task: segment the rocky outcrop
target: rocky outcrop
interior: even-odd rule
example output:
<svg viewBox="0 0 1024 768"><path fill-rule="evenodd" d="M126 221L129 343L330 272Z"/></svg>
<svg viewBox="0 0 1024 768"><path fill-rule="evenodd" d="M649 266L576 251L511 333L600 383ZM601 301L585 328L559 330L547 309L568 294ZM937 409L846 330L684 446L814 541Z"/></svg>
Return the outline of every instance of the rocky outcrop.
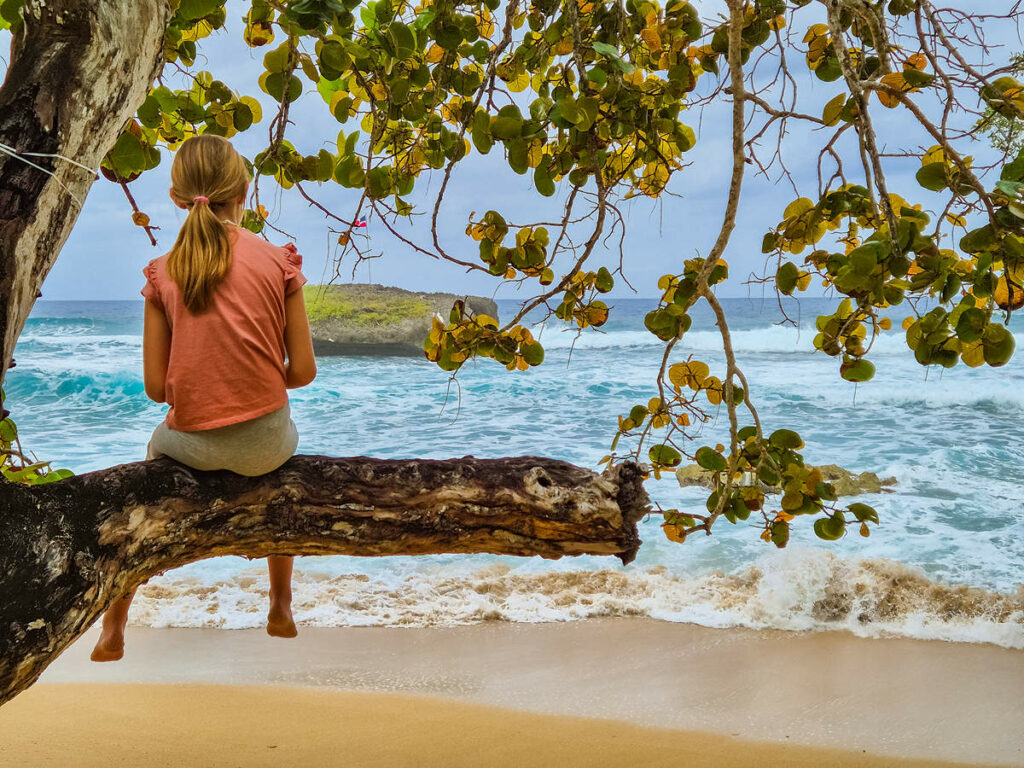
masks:
<svg viewBox="0 0 1024 768"><path fill-rule="evenodd" d="M870 472L854 473L834 464L817 466L826 483L831 483L838 497L865 494L875 494L892 491L892 487L898 482L894 477L880 479L877 474ZM714 488L714 473L694 464L682 467L675 471L677 479L681 487L697 486ZM762 486L766 491L768 486Z"/></svg>
<svg viewBox="0 0 1024 768"><path fill-rule="evenodd" d="M494 300L483 297L445 293L426 293L373 284L306 285L305 297L316 354L324 356L341 355L394 355L423 356L423 346L435 314L440 314L446 321L455 301L462 299L471 314L486 314L497 319L497 306Z"/></svg>

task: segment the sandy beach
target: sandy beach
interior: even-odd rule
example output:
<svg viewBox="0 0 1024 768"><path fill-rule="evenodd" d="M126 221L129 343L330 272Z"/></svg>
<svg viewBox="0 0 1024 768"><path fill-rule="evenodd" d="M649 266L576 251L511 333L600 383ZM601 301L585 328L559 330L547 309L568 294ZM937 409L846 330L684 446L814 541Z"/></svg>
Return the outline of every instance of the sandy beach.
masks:
<svg viewBox="0 0 1024 768"><path fill-rule="evenodd" d="M375 628L303 629L295 641L272 640L260 631L130 628L125 660L103 665L88 662L95 628L56 661L38 684L0 710L0 765L110 765L112 745L121 765L474 766L837 766L1024 765L1024 653L992 646L895 639L864 640L845 633L806 633L721 629L628 618L553 624L502 623L422 629Z"/></svg>

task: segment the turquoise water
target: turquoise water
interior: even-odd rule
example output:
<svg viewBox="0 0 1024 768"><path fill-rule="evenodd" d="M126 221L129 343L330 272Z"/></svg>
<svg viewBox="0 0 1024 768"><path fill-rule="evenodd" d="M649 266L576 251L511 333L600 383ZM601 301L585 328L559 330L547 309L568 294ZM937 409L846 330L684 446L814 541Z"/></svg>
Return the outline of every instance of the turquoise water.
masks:
<svg viewBox="0 0 1024 768"><path fill-rule="evenodd" d="M460 623L485 620L546 621L615 614L640 614L718 626L742 625L803 629L845 628L863 634L893 633L1024 646L1024 446L1024 343L1011 364L999 369L924 370L914 362L898 329L879 339L871 356L879 370L874 381L857 387L839 379L836 362L812 350L814 316L834 306L830 300L804 300L799 305L800 328L782 326L775 301L725 299L735 348L767 430L790 427L804 435L807 460L897 477L896 492L864 499L878 509L882 523L867 540L855 535L830 544L813 538L808 525L797 526L790 547L781 552L761 542L750 526L721 524L713 536L678 545L664 540L654 516L640 526L644 545L630 567L602 557L548 561L488 556L304 559L297 564L296 603L298 620L319 625ZM641 325L652 300L617 300L604 331L575 338L553 326L535 328L548 352L542 367L513 373L488 360L466 366L451 387L447 375L425 360L402 358L321 358L316 382L290 396L302 453L404 457L547 455L596 469L614 434L616 415L652 397L661 346ZM140 458L164 408L146 399L141 378L141 302L38 302L21 339L7 384L8 404L33 452L79 473ZM188 566L150 581L140 597L132 620L150 625L259 626L266 585L263 567L240 558L220 558ZM677 359L692 353L722 371L717 334L709 315L697 313ZM649 483L650 496L665 507L703 508L701 489L682 489L672 479ZM725 413L704 428L703 442L725 441ZM1018 314L1011 327L1023 343L1024 324ZM503 318L518 306L507 300L498 302Z"/></svg>

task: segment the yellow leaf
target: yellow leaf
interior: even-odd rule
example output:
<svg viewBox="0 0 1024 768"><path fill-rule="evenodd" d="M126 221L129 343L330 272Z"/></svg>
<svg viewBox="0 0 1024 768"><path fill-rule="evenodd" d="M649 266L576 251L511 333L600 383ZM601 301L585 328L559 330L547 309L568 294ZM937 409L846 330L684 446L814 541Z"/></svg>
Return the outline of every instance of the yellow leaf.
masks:
<svg viewBox="0 0 1024 768"><path fill-rule="evenodd" d="M243 33L243 38L248 45L252 47L256 47L261 46L273 41L274 37L273 27L269 21L261 21L248 24Z"/></svg>
<svg viewBox="0 0 1024 768"><path fill-rule="evenodd" d="M538 140L533 140L527 153L527 163L530 168L536 168L540 163L544 155L543 144Z"/></svg>
<svg viewBox="0 0 1024 768"><path fill-rule="evenodd" d="M810 42L816 38L827 36L828 28L826 24L819 23L811 26L808 30L803 39L803 42Z"/></svg>
<svg viewBox="0 0 1024 768"><path fill-rule="evenodd" d="M846 93L841 93L829 101L824 107L822 118L826 126L835 126L840 120L840 114L846 102L847 98Z"/></svg>
<svg viewBox="0 0 1024 768"><path fill-rule="evenodd" d="M961 359L964 364L971 368L979 367L984 364L984 350L982 340L978 340L968 343L962 345L961 354Z"/></svg>
<svg viewBox="0 0 1024 768"><path fill-rule="evenodd" d="M490 326L497 329L499 325L496 319L486 314L477 314L474 319L477 324L482 327L486 326ZM511 334L515 334L515 328Z"/></svg>
<svg viewBox="0 0 1024 768"><path fill-rule="evenodd" d="M350 236L347 231L343 232L339 235L338 242L339 245L344 246L348 244L350 240Z"/></svg>
<svg viewBox="0 0 1024 768"><path fill-rule="evenodd" d="M964 216L950 213L946 213L945 218L952 226L957 227L966 228L967 224L966 218Z"/></svg>
<svg viewBox="0 0 1024 768"><path fill-rule="evenodd" d="M782 30L786 25L785 16L780 14L772 19L769 23L769 28L774 31Z"/></svg>
<svg viewBox="0 0 1024 768"><path fill-rule="evenodd" d="M652 51L657 51L662 49L662 42L657 29L652 27L647 27L640 31L640 36Z"/></svg>
<svg viewBox="0 0 1024 768"><path fill-rule="evenodd" d="M1017 280L1010 281L1005 274L997 280L993 298L997 306L1004 310L1015 311L1024 306L1024 290Z"/></svg>
<svg viewBox="0 0 1024 768"><path fill-rule="evenodd" d="M437 63L441 61L445 54L445 50L435 43L429 47L424 58L427 63Z"/></svg>
<svg viewBox="0 0 1024 768"><path fill-rule="evenodd" d="M883 330L890 330L892 327L892 322L890 318L884 317L878 323L879 327Z"/></svg>
<svg viewBox="0 0 1024 768"><path fill-rule="evenodd" d="M938 162L941 163L945 163L946 161L944 149L939 145L934 145L923 155L921 161L922 165L926 165Z"/></svg>
<svg viewBox="0 0 1024 768"><path fill-rule="evenodd" d="M910 316L903 320L902 325L903 330L909 330L912 325L913 325L915 321L914 317Z"/></svg>
<svg viewBox="0 0 1024 768"><path fill-rule="evenodd" d="M132 215L132 219L134 224L141 227L147 227L150 223L150 217L146 214L140 211L141 212L134 212Z"/></svg>
<svg viewBox="0 0 1024 768"><path fill-rule="evenodd" d="M671 541L678 543L684 543L686 536L682 533L683 529L676 525L672 524L663 524L663 529L667 538Z"/></svg>
<svg viewBox="0 0 1024 768"><path fill-rule="evenodd" d="M719 405L722 401L722 382L716 377L709 377L704 381L703 386L709 401L713 405Z"/></svg>
<svg viewBox="0 0 1024 768"><path fill-rule="evenodd" d="M783 215L784 219L790 219L811 210L814 206L813 202L807 198L800 198L790 203L786 208Z"/></svg>
<svg viewBox="0 0 1024 768"><path fill-rule="evenodd" d="M816 485L824 480L823 476L820 470L816 467L810 471L804 481L804 485L806 492L812 494L816 493Z"/></svg>
<svg viewBox="0 0 1024 768"><path fill-rule="evenodd" d="M906 92L913 90L904 78L901 72L893 72L885 75L881 79L881 83L897 91ZM879 100L886 108L894 108L899 105L900 99L895 95L889 92L877 91Z"/></svg>
<svg viewBox="0 0 1024 768"><path fill-rule="evenodd" d="M508 82L509 90L513 92L521 92L531 85L531 77L529 73L524 71Z"/></svg>
<svg viewBox="0 0 1024 768"><path fill-rule="evenodd" d="M910 56L904 64L904 69L912 68L921 71L923 71L927 66L928 61L924 54L919 52Z"/></svg>

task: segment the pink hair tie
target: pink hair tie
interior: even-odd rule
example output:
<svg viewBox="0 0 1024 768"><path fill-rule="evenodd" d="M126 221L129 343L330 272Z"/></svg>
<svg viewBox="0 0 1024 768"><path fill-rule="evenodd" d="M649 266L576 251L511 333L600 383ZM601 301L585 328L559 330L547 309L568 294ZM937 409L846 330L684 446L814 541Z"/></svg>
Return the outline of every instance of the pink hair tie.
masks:
<svg viewBox="0 0 1024 768"><path fill-rule="evenodd" d="M209 204L209 199L204 196L195 196L193 199L193 203L202 203Z"/></svg>

